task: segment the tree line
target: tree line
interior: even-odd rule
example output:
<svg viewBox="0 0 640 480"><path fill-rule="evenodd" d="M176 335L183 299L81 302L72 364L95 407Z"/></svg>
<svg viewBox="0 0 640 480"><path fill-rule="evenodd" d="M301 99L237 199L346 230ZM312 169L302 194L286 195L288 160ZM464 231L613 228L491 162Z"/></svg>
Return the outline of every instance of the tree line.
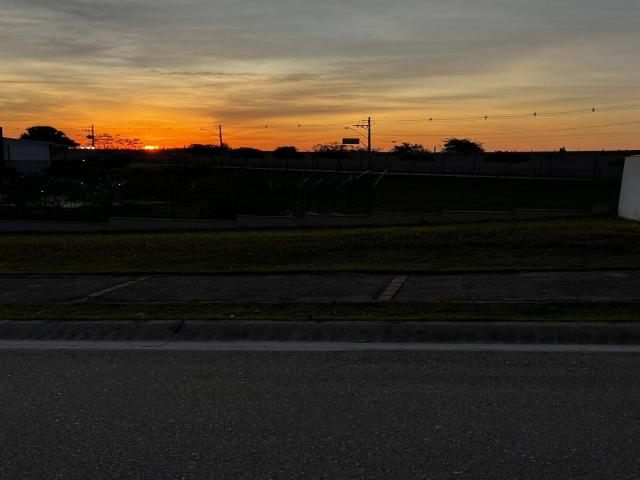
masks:
<svg viewBox="0 0 640 480"><path fill-rule="evenodd" d="M232 148L228 145L193 144L187 149L197 155L214 155L227 154L235 158L262 158L265 153L261 150L249 147ZM46 142L61 146L77 147L78 143L71 139L63 132L51 126L34 126L29 128L21 135L20 139ZM485 150L482 143L468 139L460 138L446 138L443 145L442 153L457 155L469 155L484 154ZM393 147L389 152L405 159L416 159L427 160L431 159L431 152L421 144L404 142ZM350 155L351 150L341 143L335 142L316 145L312 150L328 158L345 158ZM487 156L484 160L509 163L516 163L529 161L526 155L513 152L496 152ZM284 159L296 159L303 155L295 146L280 146L273 151L274 157ZM129 140L125 139L117 143L114 136L108 135L110 148L140 148L141 144L138 139Z"/></svg>

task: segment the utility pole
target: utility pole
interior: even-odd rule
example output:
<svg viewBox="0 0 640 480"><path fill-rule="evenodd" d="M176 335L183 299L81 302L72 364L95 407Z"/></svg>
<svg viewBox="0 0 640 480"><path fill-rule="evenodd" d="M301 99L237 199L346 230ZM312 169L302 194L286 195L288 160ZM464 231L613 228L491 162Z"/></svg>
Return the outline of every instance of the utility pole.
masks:
<svg viewBox="0 0 640 480"><path fill-rule="evenodd" d="M0 127L0 166L3 166L5 161L4 148L3 129L4 128Z"/></svg>
<svg viewBox="0 0 640 480"><path fill-rule="evenodd" d="M366 119L358 124L354 125L356 128L365 129L367 130L367 144L368 166L368 177L369 179L367 193L367 211L368 215L372 215L373 205L373 191L374 187L373 182L372 147L372 125L371 116Z"/></svg>
<svg viewBox="0 0 640 480"><path fill-rule="evenodd" d="M96 143L95 128L93 123L89 129L85 129L84 131L89 134L87 137L91 142L91 148L95 150Z"/></svg>
<svg viewBox="0 0 640 480"><path fill-rule="evenodd" d="M372 147L371 143L372 135L371 121L371 117L368 117L367 121L368 141L367 149L368 149L369 166L369 170L372 171Z"/></svg>
<svg viewBox="0 0 640 480"><path fill-rule="evenodd" d="M218 125L219 141L219 145L220 163L221 169L224 170L224 155L223 144L224 146L223 139L223 132L222 125L220 124Z"/></svg>
<svg viewBox="0 0 640 480"><path fill-rule="evenodd" d="M371 121L371 117L368 117L367 122L368 141L367 148L368 152L369 172L370 172L369 179L369 188L368 203L367 208L369 216L373 215L372 214L373 206L373 199L374 189L373 182L372 149L371 140L372 134Z"/></svg>
<svg viewBox="0 0 640 480"><path fill-rule="evenodd" d="M368 157L369 171L372 171L372 124L371 117L369 117L365 120L364 120L358 124L354 125L354 127L368 130L367 131L367 151Z"/></svg>

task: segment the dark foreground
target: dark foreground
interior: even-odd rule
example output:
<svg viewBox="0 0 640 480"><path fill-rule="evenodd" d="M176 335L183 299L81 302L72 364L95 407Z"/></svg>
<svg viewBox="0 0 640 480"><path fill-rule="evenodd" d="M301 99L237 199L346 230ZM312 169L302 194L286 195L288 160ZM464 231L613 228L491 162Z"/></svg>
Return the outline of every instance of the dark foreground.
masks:
<svg viewBox="0 0 640 480"><path fill-rule="evenodd" d="M640 466L637 448L640 437L640 355L625 354L358 352L327 353L257 352L21 351L0 350L0 478L7 479L236 479L288 478L517 479L636 479Z"/></svg>

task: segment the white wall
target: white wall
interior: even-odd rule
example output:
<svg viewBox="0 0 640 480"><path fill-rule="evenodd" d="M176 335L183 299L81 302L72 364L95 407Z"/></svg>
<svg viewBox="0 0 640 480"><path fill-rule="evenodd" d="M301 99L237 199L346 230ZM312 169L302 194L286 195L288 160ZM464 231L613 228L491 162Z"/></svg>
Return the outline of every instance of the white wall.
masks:
<svg viewBox="0 0 640 480"><path fill-rule="evenodd" d="M5 164L16 169L20 173L33 173L38 172L50 165L50 146L48 143L25 141L4 138L5 158Z"/></svg>
<svg viewBox="0 0 640 480"><path fill-rule="evenodd" d="M619 204L619 215L624 218L640 221L640 156L635 156L626 158Z"/></svg>

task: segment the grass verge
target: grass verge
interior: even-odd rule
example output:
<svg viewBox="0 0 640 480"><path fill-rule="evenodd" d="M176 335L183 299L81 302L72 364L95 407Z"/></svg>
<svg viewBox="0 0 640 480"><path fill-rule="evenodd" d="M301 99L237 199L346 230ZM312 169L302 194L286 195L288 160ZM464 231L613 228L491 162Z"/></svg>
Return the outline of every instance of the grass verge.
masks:
<svg viewBox="0 0 640 480"><path fill-rule="evenodd" d="M539 270L640 268L640 223L611 218L591 218L488 224L371 228L243 231L194 233L97 234L46 234L4 235L0 237L0 274L54 274L161 273L300 272L452 272Z"/></svg>
<svg viewBox="0 0 640 480"><path fill-rule="evenodd" d="M520 303L498 302L403 303L280 303L276 304L254 303L136 303L87 301L71 303L53 302L0 303L0 319L11 320L215 320L329 321L516 321L588 322L593 321L640 321L640 302L552 302Z"/></svg>

